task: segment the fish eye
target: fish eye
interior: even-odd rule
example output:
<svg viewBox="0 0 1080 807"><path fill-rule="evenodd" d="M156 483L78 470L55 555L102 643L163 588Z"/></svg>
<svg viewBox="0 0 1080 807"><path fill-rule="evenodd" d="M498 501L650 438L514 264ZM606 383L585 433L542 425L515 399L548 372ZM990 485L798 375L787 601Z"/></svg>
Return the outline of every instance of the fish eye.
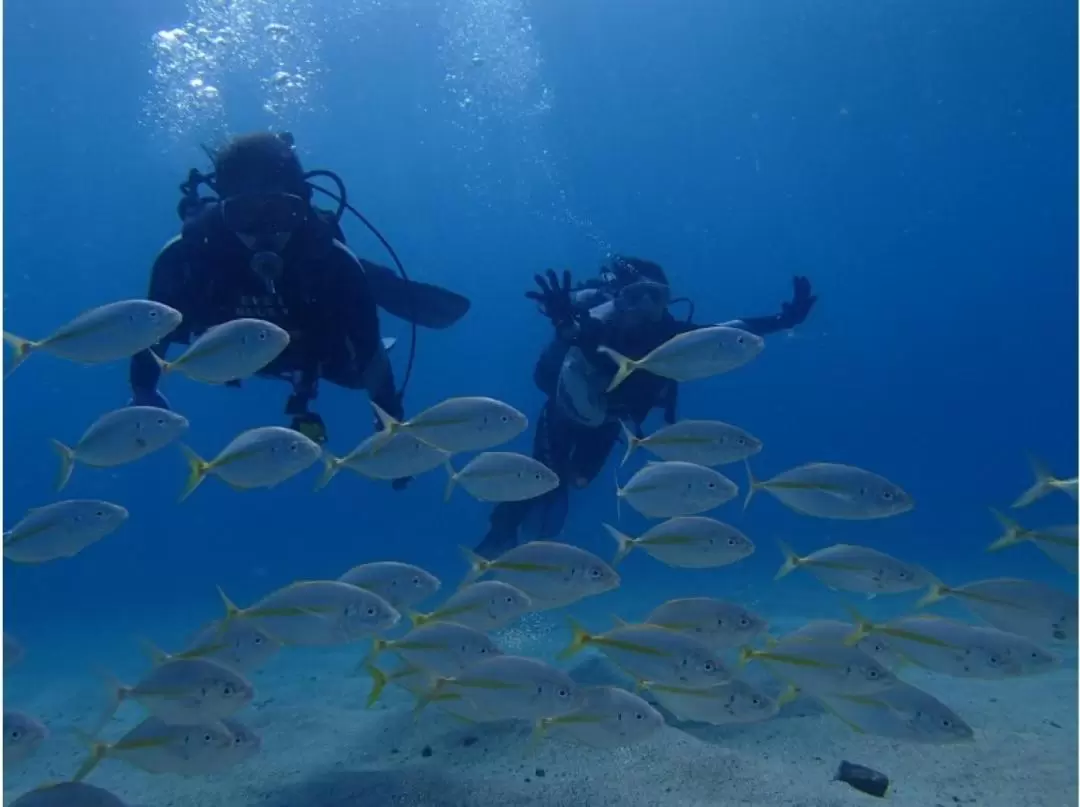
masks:
<svg viewBox="0 0 1080 807"><path fill-rule="evenodd" d="M263 330L261 332L260 330L258 337L261 341L265 341L268 337L268 335L267 331Z"/></svg>
<svg viewBox="0 0 1080 807"><path fill-rule="evenodd" d="M738 437L736 442L740 445L745 446L747 441L744 437Z"/></svg>
<svg viewBox="0 0 1080 807"><path fill-rule="evenodd" d="M886 490L887 491L883 491L882 496L885 500L889 501L894 498L894 494L890 491Z"/></svg>
<svg viewBox="0 0 1080 807"><path fill-rule="evenodd" d="M996 655L992 655L988 657L988 663L993 666L997 666L1001 663L1001 659Z"/></svg>
<svg viewBox="0 0 1080 807"><path fill-rule="evenodd" d="M728 539L728 543L730 546L734 546L738 543L734 537L729 537Z"/></svg>
<svg viewBox="0 0 1080 807"><path fill-rule="evenodd" d="M710 661L706 661L703 666L705 672L712 673L715 669L715 665Z"/></svg>
<svg viewBox="0 0 1080 807"><path fill-rule="evenodd" d="M752 704L755 706L761 706L762 704L761 698L757 696L753 696L751 699Z"/></svg>
<svg viewBox="0 0 1080 807"><path fill-rule="evenodd" d="M211 734L206 732L203 736L204 742L208 742L206 743L212 742L213 738Z"/></svg>
<svg viewBox="0 0 1080 807"><path fill-rule="evenodd" d="M368 607L367 611L367 615L372 616L376 615L376 609L373 607Z"/></svg>
<svg viewBox="0 0 1080 807"><path fill-rule="evenodd" d="M260 636L255 636L253 639L253 643L256 645L261 645L263 642L263 638Z"/></svg>
<svg viewBox="0 0 1080 807"><path fill-rule="evenodd" d="M602 571L598 568L594 567L590 569L589 574L593 579L600 579L603 575Z"/></svg>
<svg viewBox="0 0 1080 807"><path fill-rule="evenodd" d="M512 596L506 596L505 600L507 604L513 604L514 600Z"/></svg>
<svg viewBox="0 0 1080 807"><path fill-rule="evenodd" d="M100 518L105 516L106 515L104 511L102 510L97 510L95 513L96 516ZM77 520L81 519L77 516Z"/></svg>
<svg viewBox="0 0 1080 807"><path fill-rule="evenodd" d="M154 319L158 317L158 312L155 310L151 309L149 312L148 316L152 319Z"/></svg>
<svg viewBox="0 0 1080 807"><path fill-rule="evenodd" d="M10 736L12 740L17 741L21 738L22 734L20 730L16 728L10 732Z"/></svg>
<svg viewBox="0 0 1080 807"><path fill-rule="evenodd" d="M509 416L504 414L500 418L503 423L508 423L510 419Z"/></svg>
<svg viewBox="0 0 1080 807"><path fill-rule="evenodd" d="M952 721L947 718L942 718L941 723L942 727L947 729L952 728L953 724Z"/></svg>
<svg viewBox="0 0 1080 807"><path fill-rule="evenodd" d="M869 668L867 671L867 677L871 680L877 680L880 676L877 670L873 668Z"/></svg>
<svg viewBox="0 0 1080 807"><path fill-rule="evenodd" d="M414 576L413 581L412 579L413 585L419 585L421 581L420 580L419 576Z"/></svg>
<svg viewBox="0 0 1080 807"><path fill-rule="evenodd" d="M298 442L294 442L290 444L290 451L294 452L298 451L299 447L299 443Z"/></svg>
<svg viewBox="0 0 1080 807"><path fill-rule="evenodd" d="M736 340L738 344L744 344L746 339L742 336L737 336Z"/></svg>
<svg viewBox="0 0 1080 807"><path fill-rule="evenodd" d="M740 618L739 623L740 627L750 627L750 620L744 616Z"/></svg>
<svg viewBox="0 0 1080 807"><path fill-rule="evenodd" d="M558 696L561 698L567 698L570 694L568 690L564 688L558 689Z"/></svg>
<svg viewBox="0 0 1080 807"><path fill-rule="evenodd" d="M228 697L234 694L235 690L231 684L225 684L222 690L224 696Z"/></svg>
<svg viewBox="0 0 1080 807"><path fill-rule="evenodd" d="M707 484L708 489L713 490L711 489L715 489L716 485L715 482L710 481Z"/></svg>
<svg viewBox="0 0 1080 807"><path fill-rule="evenodd" d="M645 715L639 712L635 714L635 718L640 721L645 719Z"/></svg>

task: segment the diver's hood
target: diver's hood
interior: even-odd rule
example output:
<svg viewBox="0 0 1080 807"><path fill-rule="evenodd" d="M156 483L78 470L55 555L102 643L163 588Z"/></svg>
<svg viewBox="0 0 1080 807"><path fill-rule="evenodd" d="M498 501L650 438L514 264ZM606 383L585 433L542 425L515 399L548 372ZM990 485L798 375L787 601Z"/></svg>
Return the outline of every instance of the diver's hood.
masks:
<svg viewBox="0 0 1080 807"><path fill-rule="evenodd" d="M571 420L589 427L598 427L607 420L607 403L605 391L611 380L611 376L599 370L589 361L578 347L573 346L568 351L560 369L556 394L556 403L561 413Z"/></svg>

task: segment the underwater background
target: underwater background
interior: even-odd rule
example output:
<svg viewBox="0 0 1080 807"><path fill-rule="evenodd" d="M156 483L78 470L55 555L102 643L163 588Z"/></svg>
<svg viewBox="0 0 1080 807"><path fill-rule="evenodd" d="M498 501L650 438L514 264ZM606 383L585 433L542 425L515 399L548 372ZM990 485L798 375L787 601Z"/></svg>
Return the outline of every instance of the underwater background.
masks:
<svg viewBox="0 0 1080 807"><path fill-rule="evenodd" d="M756 540L754 556L717 570L671 569L637 552L621 566L622 588L572 610L600 630L614 614L632 621L669 597L707 595L735 598L780 623L845 617L844 598L805 574L774 582L781 539L803 552L840 542L865 544L924 565L949 584L996 576L1029 577L1075 593L1076 579L1031 546L987 554L1000 529L989 508L1006 508L1032 481L1028 452L1070 478L1077 468L1077 4L1068 2L836 0L830 3L681 0L153 1L12 0L5 4L4 329L38 339L86 308L145 293L154 255L178 230L178 185L224 135L269 128L292 131L305 167L338 171L354 203L385 234L412 275L470 296L472 311L450 331L422 332L405 406L410 414L453 395L491 395L535 417L542 401L531 371L551 326L523 296L537 271L568 268L585 280L612 251L662 263L677 295L693 298L697 323L776 313L796 274L809 276L819 302L797 331L770 336L759 360L724 376L682 384L679 416L725 419L765 441L754 472L766 476L810 460L852 463L888 476L916 499L912 513L874 523L808 520L760 494L744 514L740 498L715 513ZM467 570L458 545L473 546L486 531L488 507L460 492L444 505L442 472L420 476L403 492L347 473L316 494L314 469L274 490L239 493L212 479L179 505L185 462L173 447L113 471L78 467L65 494L114 500L132 511L125 527L71 560L3 568L4 628L25 645L27 658L4 676L5 703L43 715L64 750L5 773L5 803L41 781L69 776L85 751L62 730L101 706L100 668L131 681L145 666L139 636L170 650L222 610L216 585L242 606L295 579L333 578L362 561L391 559L419 564L453 585ZM963 752L957 771L979 763L986 804L1067 804L1076 802L1076 657L1071 647L1056 684L996 682L987 714L1001 743L960 751L930 748L898 787ZM50 437L70 443L100 414L128 402L127 362L89 368L39 355L4 382L4 528L56 497ZM277 801L249 770L239 796L220 783L149 776L111 761L99 780L136 804L322 805L445 803L383 783L304 789ZM250 379L237 391L168 377L162 390L192 424L185 441L206 457L245 428L284 423L285 384ZM276 659L275 698L352 726L365 719L366 680L345 677L361 647ZM702 794L679 794L680 774L659 766L634 791L642 804L849 804L868 797L830 789L833 800L741 782L737 798L701 757ZM601 521L637 535L648 522L626 507L614 522L619 447L592 487L574 493L564 539L609 559L615 548ZM260 758L289 753L292 725L330 768L350 753L381 754L380 734L358 738L288 712L274 719ZM367 396L322 384L317 404L339 455L372 431ZM1076 502L1056 493L1017 516L1028 527L1076 522ZM1036 786L992 754L1018 746L1056 773ZM532 616L520 630L557 648L569 638L562 612ZM769 758L782 770L809 763L794 720ZM362 257L389 264L378 243L347 217L348 244ZM913 596L855 603L876 618L910 611ZM535 781L504 804L563 804ZM383 333L403 340L391 355L400 380L408 328L383 314ZM743 728L718 742L760 757ZM817 744L819 779L826 784L839 761ZM955 803L937 783L908 804ZM424 731L400 704L402 743ZM320 768L290 771L289 787L321 779ZM560 759L578 752L545 749L550 786ZM884 746L863 763L903 768ZM818 736L850 739L837 720ZM601 805L599 784L575 803ZM528 454L531 432L509 446ZM742 468L724 470L745 491ZM638 766L631 747L618 763Z"/></svg>

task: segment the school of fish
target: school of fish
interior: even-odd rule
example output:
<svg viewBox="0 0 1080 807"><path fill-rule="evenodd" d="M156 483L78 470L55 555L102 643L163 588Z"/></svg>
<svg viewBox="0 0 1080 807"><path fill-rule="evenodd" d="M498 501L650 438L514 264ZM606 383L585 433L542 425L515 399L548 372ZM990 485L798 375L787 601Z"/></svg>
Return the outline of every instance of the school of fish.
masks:
<svg viewBox="0 0 1080 807"><path fill-rule="evenodd" d="M224 613L173 654L148 645L150 665L138 681L108 680L108 707L86 739L88 754L68 782L44 784L15 800L16 807L124 806L120 798L83 781L108 759L160 774L204 775L226 771L259 753L261 742L241 718L256 694L249 676L287 647L365 643L355 671L370 678L369 706L392 684L411 694L417 716L432 707L472 722L519 720L533 724L534 738L604 748L634 745L662 730L671 719L723 725L768 720L793 698L812 698L854 731L916 743L941 744L974 740L976 730L939 700L898 677L906 664L946 676L998 679L1042 673L1062 663L1057 650L1078 642L1077 597L1044 584L1018 578L942 582L929 570L869 547L839 543L802 554L783 543L777 580L803 570L832 590L870 597L925 591L914 613L876 624L849 606L850 621L816 620L780 637L769 635L767 619L735 601L697 596L658 603L639 625L616 621L602 630L569 620L570 643L551 661L504 652L495 634L529 613L563 608L623 586L617 566L636 549L673 568L712 568L735 564L754 553L756 543L735 527L704 514L737 499L740 487L715 467L743 463L748 477L743 509L762 491L804 517L861 521L899 516L915 507L908 492L879 474L846 464L810 461L762 481L751 470L750 459L764 450L761 439L721 421L683 419L646 436L626 428L624 465L640 447L656 456L616 487L615 501L659 522L636 537L600 523L613 540L611 562L566 542L532 541L488 560L463 549L467 565L460 585L452 593L428 570L388 559L364 563L327 579L296 581L241 607L219 590ZM493 450L527 430L528 418L509 404L482 396L444 400L401 422L375 406L382 429L339 458L292 429L269 425L244 431L207 460L185 442L191 426L185 416L163 409L134 405L103 414L76 439L59 435L52 445L59 458L56 489L63 490L79 464L91 469L126 465L175 443L188 466L181 502L212 475L236 490L276 487L321 461L320 490L344 470L382 481L445 469L447 500L458 487L482 502L520 501L541 496L561 484L556 473L528 455ZM14 353L5 378L35 352L89 365L119 360L155 345L182 322L175 309L149 300L125 300L87 311L40 341L3 334ZM4 557L14 563L38 564L73 557L123 526L131 517L126 507L102 500L67 499L36 506L4 534ZM239 319L210 329L173 362L158 359L163 371L214 385L247 378L276 358L290 342L286 331L261 320ZM678 336L638 361L601 347L617 366L610 390L638 371L686 382L734 370L761 354L764 340L736 328L717 326ZM989 552L1031 542L1062 568L1076 574L1077 526L1030 529L994 510L1004 532ZM30 758L51 735L41 720L4 705L4 759L9 765ZM578 684L559 663L588 649L601 653L637 684L636 689ZM1035 483L1012 504L1017 509L1058 491L1076 499L1077 479L1060 479L1034 459ZM139 705L145 719L119 738L107 742L97 735L125 701ZM775 678L782 694L772 697L744 680L740 672L754 662ZM978 622L939 618L922 609L944 600L960 603ZM25 653L19 641L4 633L4 667L19 663ZM407 623L409 629L396 639L385 634Z"/></svg>

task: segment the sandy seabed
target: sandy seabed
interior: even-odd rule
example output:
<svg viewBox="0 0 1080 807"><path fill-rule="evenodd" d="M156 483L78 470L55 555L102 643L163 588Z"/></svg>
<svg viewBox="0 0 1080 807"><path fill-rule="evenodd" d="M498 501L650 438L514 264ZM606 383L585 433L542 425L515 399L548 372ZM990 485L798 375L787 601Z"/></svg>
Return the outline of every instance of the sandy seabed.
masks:
<svg viewBox="0 0 1080 807"><path fill-rule="evenodd" d="M795 701L769 722L741 726L669 725L646 743L602 752L550 739L538 745L530 743L531 727L525 723L466 724L432 708L414 718L411 696L392 686L374 709L365 708L370 679L350 674L367 648L363 645L322 651L285 651L252 678L257 690L253 705L237 716L262 736L261 752L227 774L206 777L152 776L117 761L105 761L87 780L116 793L134 807L558 807L831 807L874 803L874 799L831 779L841 759L868 765L888 775L893 783L887 802L897 807L1070 807L1077 803L1077 669L1075 652L1068 654L1063 667L1045 675L1002 681L972 681L906 670L900 676L948 704L976 729L975 743L943 746L908 744L857 734L808 700ZM69 779L87 752L68 727L92 725L103 703L91 680L58 678L52 681L37 680L9 706L30 712L48 724L53 734L33 759L4 771L4 805L41 782ZM568 637L556 618L540 617L530 630L511 629L508 651L550 658ZM573 670L580 681L603 683L611 673L593 652L583 654ZM103 734L113 740L141 718L139 706L127 703Z"/></svg>

